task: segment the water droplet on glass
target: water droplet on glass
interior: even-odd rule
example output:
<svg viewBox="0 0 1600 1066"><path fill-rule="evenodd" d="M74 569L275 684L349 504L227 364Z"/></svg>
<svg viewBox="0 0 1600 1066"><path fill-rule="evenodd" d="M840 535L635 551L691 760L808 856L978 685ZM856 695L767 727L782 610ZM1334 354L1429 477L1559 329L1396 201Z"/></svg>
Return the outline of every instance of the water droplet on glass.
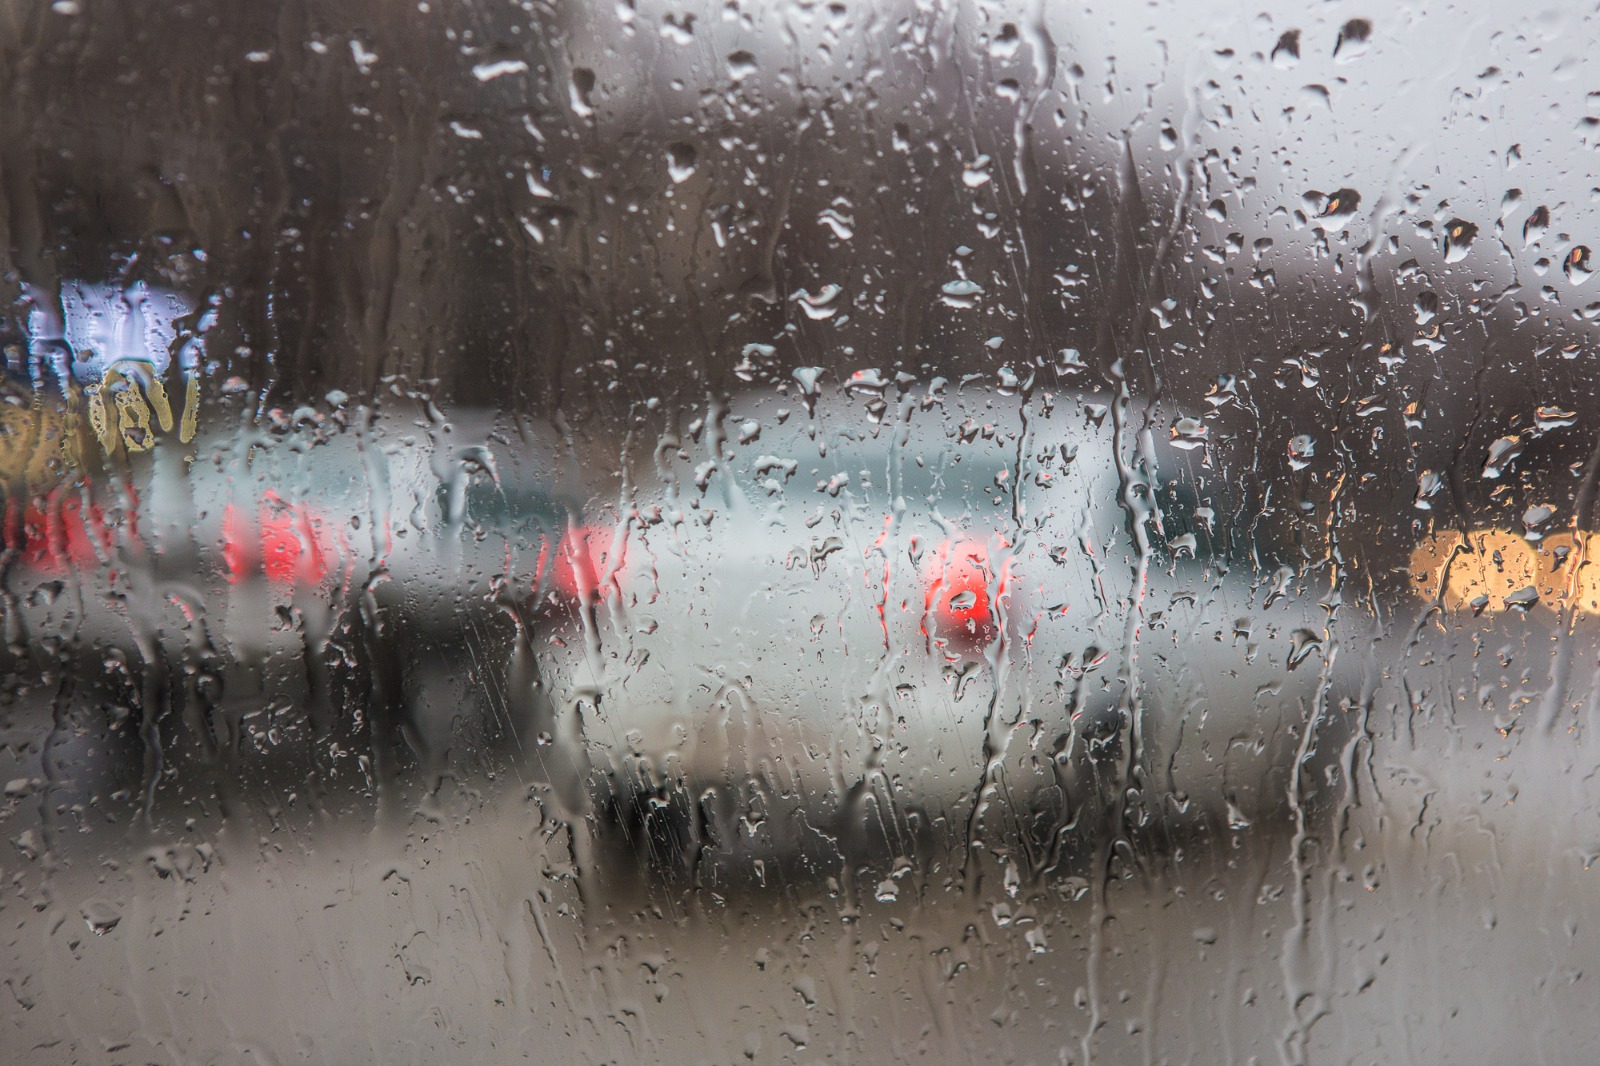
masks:
<svg viewBox="0 0 1600 1066"><path fill-rule="evenodd" d="M828 319L839 311L838 301L843 289L837 284L825 284L815 295L804 289L797 291L792 298L796 300L807 317L814 320Z"/></svg>
<svg viewBox="0 0 1600 1066"><path fill-rule="evenodd" d="M1458 262L1466 257L1478 233L1478 227L1473 223L1457 218L1446 224L1444 238L1444 259L1446 263Z"/></svg>
<svg viewBox="0 0 1600 1066"><path fill-rule="evenodd" d="M1171 436L1173 446L1182 450L1194 450L1204 446L1208 438L1208 427L1199 419L1191 417L1181 417L1172 425Z"/></svg>
<svg viewBox="0 0 1600 1066"><path fill-rule="evenodd" d="M1301 31L1297 29L1291 29L1283 33L1279 38L1273 49L1270 57L1274 66L1280 69L1289 69L1296 65L1300 58L1300 45Z"/></svg>
<svg viewBox="0 0 1600 1066"><path fill-rule="evenodd" d="M1339 61L1345 62L1355 59L1366 51L1372 31L1372 23L1365 19L1350 19L1340 30L1332 53Z"/></svg>
<svg viewBox="0 0 1600 1066"><path fill-rule="evenodd" d="M1525 245L1530 245L1540 240L1550 225L1550 216L1548 208L1541 204L1531 212L1523 227L1523 237Z"/></svg>
<svg viewBox="0 0 1600 1066"><path fill-rule="evenodd" d="M1525 613L1537 605L1539 598L1538 592L1534 586L1528 585L1505 596L1504 603L1507 609Z"/></svg>
<svg viewBox="0 0 1600 1066"><path fill-rule="evenodd" d="M1482 469L1482 476L1489 479L1497 479L1507 470L1523 449L1523 444L1519 435L1510 435L1499 438L1490 445L1485 463Z"/></svg>
<svg viewBox="0 0 1600 1066"><path fill-rule="evenodd" d="M990 55L999 59L1008 59L1014 56L1020 48L1021 38L1018 29L1014 23L1007 23L1003 24L998 34L990 41L989 48Z"/></svg>
<svg viewBox="0 0 1600 1066"><path fill-rule="evenodd" d="M1421 510L1431 510L1432 506L1430 499L1438 493L1443 487L1443 478L1441 474L1431 470L1426 470L1419 474L1417 489L1414 498L1414 508Z"/></svg>
<svg viewBox="0 0 1600 1066"><path fill-rule="evenodd" d="M1306 628L1297 628L1290 634L1290 647L1287 659L1287 665L1289 669L1294 669L1312 652L1320 649L1322 644L1322 635Z"/></svg>
<svg viewBox="0 0 1600 1066"><path fill-rule="evenodd" d="M1314 211L1314 224L1324 232L1334 233L1345 228L1354 216L1362 199L1356 190L1341 187L1328 195L1314 190L1305 194L1304 201Z"/></svg>
<svg viewBox="0 0 1600 1066"><path fill-rule="evenodd" d="M1572 425L1576 419L1576 411L1553 405L1541 405L1535 409L1535 425L1542 431L1546 431Z"/></svg>
<svg viewBox="0 0 1600 1066"><path fill-rule="evenodd" d="M836 205L825 209L818 214L819 222L829 227L837 238L848 241L853 236L854 220L850 215L846 214Z"/></svg>
<svg viewBox="0 0 1600 1066"><path fill-rule="evenodd" d="M737 82L742 81L759 71L755 57L748 51L740 50L729 54L726 58L728 72L733 81Z"/></svg>
<svg viewBox="0 0 1600 1066"><path fill-rule="evenodd" d="M1590 249L1583 245L1574 245L1563 259L1563 270L1569 282L1575 286L1581 285L1591 277L1593 272Z"/></svg>
<svg viewBox="0 0 1600 1066"><path fill-rule="evenodd" d="M593 115L592 95L596 85L596 76L592 69L581 67L573 69L570 77L569 90L569 105L574 113L581 117L589 117Z"/></svg>
<svg viewBox="0 0 1600 1066"><path fill-rule="evenodd" d="M680 184L692 176L695 171L697 154L693 145L685 143L678 143L668 147L668 170L671 181L675 184Z"/></svg>
<svg viewBox="0 0 1600 1066"><path fill-rule="evenodd" d="M518 59L503 59L477 64L472 69L473 76L480 82L488 82L504 76L525 73L529 70L526 61Z"/></svg>
<svg viewBox="0 0 1600 1066"><path fill-rule="evenodd" d="M97 936L103 936L115 929L122 919L121 909L113 903L100 899L91 899L82 904L81 913L89 929Z"/></svg>
<svg viewBox="0 0 1600 1066"><path fill-rule="evenodd" d="M799 387L809 410L814 410L815 400L819 393L819 382L822 375L826 372L826 368L818 366L795 367L792 374Z"/></svg>
<svg viewBox="0 0 1600 1066"><path fill-rule="evenodd" d="M1550 504L1537 504L1526 509L1523 516L1523 524L1525 528L1527 539L1534 542L1542 538L1541 530L1556 515L1556 508Z"/></svg>
<svg viewBox="0 0 1600 1066"><path fill-rule="evenodd" d="M974 297L983 293L983 288L975 282L964 278L947 282L941 287L942 301L949 306L962 309L966 309L975 306Z"/></svg>

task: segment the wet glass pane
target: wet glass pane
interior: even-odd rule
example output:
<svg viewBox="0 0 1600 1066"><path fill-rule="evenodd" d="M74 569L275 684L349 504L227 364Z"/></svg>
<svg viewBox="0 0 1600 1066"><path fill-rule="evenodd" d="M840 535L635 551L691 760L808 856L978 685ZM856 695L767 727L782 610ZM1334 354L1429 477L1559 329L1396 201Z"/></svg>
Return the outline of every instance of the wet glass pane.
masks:
<svg viewBox="0 0 1600 1066"><path fill-rule="evenodd" d="M1600 856L1600 616L1594 148L1600 136L1595 17L1569 5L1086 5L969 0L282 3L0 2L0 1062L779 1062L1324 1063L1586 1061L1597 1034L1586 991L1600 956L1591 868Z"/></svg>

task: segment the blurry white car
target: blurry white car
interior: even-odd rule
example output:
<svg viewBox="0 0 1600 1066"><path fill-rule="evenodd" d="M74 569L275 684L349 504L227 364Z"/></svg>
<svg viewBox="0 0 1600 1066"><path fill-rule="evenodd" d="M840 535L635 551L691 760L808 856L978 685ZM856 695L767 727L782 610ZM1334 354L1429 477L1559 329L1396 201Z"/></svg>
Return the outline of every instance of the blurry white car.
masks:
<svg viewBox="0 0 1600 1066"><path fill-rule="evenodd" d="M1065 849L1102 839L1107 816L1116 830L1240 829L1325 793L1352 690L1328 657L1330 607L1280 574L1233 569L1212 541L1221 501L1193 495L1204 453L1172 447L1172 434L1107 396L1077 395L1025 406L1018 397L953 386L941 391L870 388L859 398L754 401L691 428L691 439L665 442L630 482L607 524L596 509L567 545L577 598L586 604L548 639L547 683L577 718L602 794L618 801L651 848L684 855L792 853L871 845L902 855L929 839L960 849L973 833L1015 842L1047 866Z"/></svg>

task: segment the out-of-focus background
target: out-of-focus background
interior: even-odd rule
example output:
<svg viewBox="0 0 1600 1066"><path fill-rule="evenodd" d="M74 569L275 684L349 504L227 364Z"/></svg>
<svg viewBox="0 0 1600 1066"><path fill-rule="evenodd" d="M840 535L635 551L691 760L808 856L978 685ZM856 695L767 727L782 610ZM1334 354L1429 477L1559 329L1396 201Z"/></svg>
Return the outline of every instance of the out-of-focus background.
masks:
<svg viewBox="0 0 1600 1066"><path fill-rule="evenodd" d="M1600 659L1599 478L1595 19L1574 7L871 2L10 2L0 3L0 841L0 1060L19 1063L538 1061L1180 1063L1586 1062L1600 1032L1585 990L1596 968Z"/></svg>

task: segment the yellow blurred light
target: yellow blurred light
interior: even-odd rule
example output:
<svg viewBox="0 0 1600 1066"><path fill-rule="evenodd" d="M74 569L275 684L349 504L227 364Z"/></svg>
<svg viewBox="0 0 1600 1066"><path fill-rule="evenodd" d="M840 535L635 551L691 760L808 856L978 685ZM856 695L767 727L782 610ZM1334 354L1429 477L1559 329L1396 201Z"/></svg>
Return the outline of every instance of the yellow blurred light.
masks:
<svg viewBox="0 0 1600 1066"><path fill-rule="evenodd" d="M1558 533L1531 544L1524 536L1502 529L1473 530L1464 537L1454 530L1429 536L1414 548L1410 560L1411 588L1421 600L1440 603L1446 610L1491 613L1508 610L1559 609L1570 603L1584 613L1600 614L1600 535Z"/></svg>

